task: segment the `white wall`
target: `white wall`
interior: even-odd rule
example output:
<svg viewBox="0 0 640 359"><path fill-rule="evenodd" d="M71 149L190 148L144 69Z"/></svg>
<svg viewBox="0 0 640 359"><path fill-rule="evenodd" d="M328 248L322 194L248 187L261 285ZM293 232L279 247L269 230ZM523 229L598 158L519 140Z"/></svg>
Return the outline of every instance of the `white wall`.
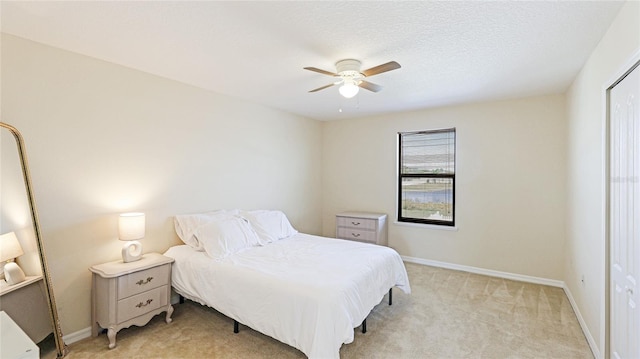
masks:
<svg viewBox="0 0 640 359"><path fill-rule="evenodd" d="M126 211L144 211L147 216L147 234L142 243L146 251L162 252L179 241L175 235L171 215L223 208L279 208L287 213L293 225L302 231L319 234L321 230L321 174L320 169L321 123L207 91L112 64L3 34L2 39L2 121L16 126L23 134L26 142L42 229L63 330L66 335L90 326L90 265L119 259L122 242L117 241L117 214Z"/></svg>
<svg viewBox="0 0 640 359"><path fill-rule="evenodd" d="M332 237L335 232L335 213L346 210L375 211L389 214L389 245L406 256L550 279L561 280L563 272L563 241L565 214L565 150L566 128L564 95L458 106L325 123L323 129L323 234ZM456 127L457 152L456 157L456 222L458 230L454 231L396 224L397 162L397 132Z"/></svg>
<svg viewBox="0 0 640 359"><path fill-rule="evenodd" d="M575 80L567 94L569 135L567 144L568 162L568 198L566 259L564 279L573 296L591 335L595 339L596 355L604 357L606 353L605 344L605 297L607 292L605 282L606 249L605 232L605 132L605 90L634 55L640 51L640 2L632 1L625 4L617 17ZM583 275L585 279L584 285L580 282Z"/></svg>

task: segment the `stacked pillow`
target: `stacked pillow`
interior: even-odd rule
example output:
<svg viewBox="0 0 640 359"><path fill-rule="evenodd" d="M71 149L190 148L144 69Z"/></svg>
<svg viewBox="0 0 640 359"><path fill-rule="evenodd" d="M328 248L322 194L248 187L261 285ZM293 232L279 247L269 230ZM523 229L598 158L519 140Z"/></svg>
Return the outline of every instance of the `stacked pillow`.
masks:
<svg viewBox="0 0 640 359"><path fill-rule="evenodd" d="M248 220L251 225L256 232L262 244L266 244L295 235L298 231L293 228L283 212L275 210L257 210L255 211L242 211L240 215Z"/></svg>
<svg viewBox="0 0 640 359"><path fill-rule="evenodd" d="M215 259L221 259L250 247L264 245L286 238L298 233L292 226L283 212L275 210L242 211L238 210L221 210L212 212L187 215L179 215L174 218L175 230L180 239L186 244L199 251L204 251L211 257Z"/></svg>

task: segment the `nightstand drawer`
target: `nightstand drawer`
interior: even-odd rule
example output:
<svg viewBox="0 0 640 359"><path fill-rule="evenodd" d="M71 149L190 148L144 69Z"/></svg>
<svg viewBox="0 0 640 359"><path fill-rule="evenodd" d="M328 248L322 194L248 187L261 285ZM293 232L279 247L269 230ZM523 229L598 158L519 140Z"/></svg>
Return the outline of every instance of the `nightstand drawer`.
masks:
<svg viewBox="0 0 640 359"><path fill-rule="evenodd" d="M163 265L129 274L118 278L118 294L117 299L122 299L168 284L170 265Z"/></svg>
<svg viewBox="0 0 640 359"><path fill-rule="evenodd" d="M117 306L117 312L116 321L121 322L142 315L161 307L167 305L168 291L169 287L166 285L137 295L118 301Z"/></svg>
<svg viewBox="0 0 640 359"><path fill-rule="evenodd" d="M345 228L339 227L337 233L337 237L339 238L367 242L376 243L376 233L373 231L354 228Z"/></svg>
<svg viewBox="0 0 640 359"><path fill-rule="evenodd" d="M373 219L360 218L346 217L337 217L337 227L345 227L362 229L371 230L376 230L377 220Z"/></svg>

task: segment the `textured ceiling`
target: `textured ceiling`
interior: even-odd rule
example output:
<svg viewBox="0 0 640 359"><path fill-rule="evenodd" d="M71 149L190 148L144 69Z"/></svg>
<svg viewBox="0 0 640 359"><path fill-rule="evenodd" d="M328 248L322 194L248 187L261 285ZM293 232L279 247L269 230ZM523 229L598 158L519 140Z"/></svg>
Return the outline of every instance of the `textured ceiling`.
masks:
<svg viewBox="0 0 640 359"><path fill-rule="evenodd" d="M453 104L565 92L621 8L622 1L486 1L438 2L432 1L398 2L361 1L355 2L209 2L205 1L27 2L1 1L1 31L14 35L162 76L220 93L238 97L293 113L316 119L340 119ZM316 93L306 91L331 83L331 77L303 70L307 65L335 72L334 62L347 58L360 59L363 70L395 59L403 67L368 79L384 88L379 94L363 90L353 99L342 99L336 86Z"/></svg>

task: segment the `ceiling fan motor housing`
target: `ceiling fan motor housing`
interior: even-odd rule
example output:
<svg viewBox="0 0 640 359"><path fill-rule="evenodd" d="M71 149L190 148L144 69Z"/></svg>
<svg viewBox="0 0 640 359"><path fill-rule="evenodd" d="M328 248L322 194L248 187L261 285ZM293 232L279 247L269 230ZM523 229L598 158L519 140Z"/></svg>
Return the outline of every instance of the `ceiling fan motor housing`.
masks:
<svg viewBox="0 0 640 359"><path fill-rule="evenodd" d="M353 59L347 59L336 62L336 66L337 72L340 75L352 76L356 74L360 74L361 62L357 60Z"/></svg>
<svg viewBox="0 0 640 359"><path fill-rule="evenodd" d="M346 59L337 62L336 65L337 72L341 79L337 84L341 83L348 84L352 84L357 87L361 81L365 77L360 71L361 62L357 60L353 59Z"/></svg>

